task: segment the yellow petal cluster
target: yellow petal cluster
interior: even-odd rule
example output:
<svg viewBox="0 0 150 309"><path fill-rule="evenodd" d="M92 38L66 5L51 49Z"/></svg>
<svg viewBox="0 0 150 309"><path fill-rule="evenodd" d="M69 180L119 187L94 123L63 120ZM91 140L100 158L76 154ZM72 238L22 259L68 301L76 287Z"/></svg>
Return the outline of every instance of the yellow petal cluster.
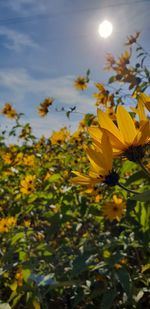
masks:
<svg viewBox="0 0 150 309"><path fill-rule="evenodd" d="M95 145L93 143L92 147L87 147L86 150L88 158L90 162L90 168L89 173L88 175L84 175L79 172L75 171L73 171L73 173L77 176L72 179L72 183L76 184L87 185L91 186L102 182L109 184L109 175L111 174L112 170L112 149L110 144L109 139L106 135L106 134L101 133L101 140L99 144Z"/></svg>
<svg viewBox="0 0 150 309"><path fill-rule="evenodd" d="M113 151L113 155L117 155L124 154L129 150L132 148L134 150L135 147L141 147L146 145L149 143L150 135L150 124L148 120L143 122L139 128L136 128L135 124L133 120L130 115L123 106L118 106L116 114L116 117L117 125L114 123L106 113L100 110L98 110L98 119L100 127L101 130L102 128L109 137L112 147ZM96 134L95 135L95 139L98 140L100 139L101 133L99 129L98 128ZM90 132L93 136L94 134L94 133L92 133L92 129L91 127ZM95 133L95 128L94 127L93 131Z"/></svg>
<svg viewBox="0 0 150 309"><path fill-rule="evenodd" d="M15 217L5 217L7 218L2 218L0 221L0 233L8 232L10 229L11 228L15 225L16 225L17 220L16 219Z"/></svg>
<svg viewBox="0 0 150 309"><path fill-rule="evenodd" d="M35 188L35 181L36 177L35 175L31 176L33 175L28 175L23 179L21 180L20 185L20 192L27 195L31 194L34 190Z"/></svg>
<svg viewBox="0 0 150 309"><path fill-rule="evenodd" d="M51 136L50 139L50 140L52 144L53 145L57 144L61 144L65 142L69 137L70 136L69 132L66 128L65 126L64 128L63 128L59 131L54 131Z"/></svg>
<svg viewBox="0 0 150 309"><path fill-rule="evenodd" d="M115 195L113 196L113 200L103 205L102 212L105 218L109 220L110 221L111 221L115 220L120 221L120 220L122 217L124 215L126 206L122 199L123 198L120 198Z"/></svg>
<svg viewBox="0 0 150 309"><path fill-rule="evenodd" d="M93 95L96 99L96 106L98 106L102 104L102 105L106 105L107 106L108 104L113 105L114 103L113 99L114 99L112 94L110 94L108 90L106 90L103 84L99 83L95 83L96 88L98 89L98 93L94 93Z"/></svg>
<svg viewBox="0 0 150 309"><path fill-rule="evenodd" d="M128 36L127 41L125 44L126 45L132 45L134 42L135 44L140 34L140 32L137 32L133 35Z"/></svg>
<svg viewBox="0 0 150 309"><path fill-rule="evenodd" d="M86 89L87 89L87 77L85 76L79 76L74 82L74 86L76 90L82 91Z"/></svg>
<svg viewBox="0 0 150 309"><path fill-rule="evenodd" d="M16 110L14 109L10 103L6 103L3 108L1 112L2 114L9 118L16 118L17 114Z"/></svg>
<svg viewBox="0 0 150 309"><path fill-rule="evenodd" d="M36 109L38 110L38 114L42 117L44 117L48 112L48 107L52 105L54 100L53 98L49 97L47 97L47 99L46 97L42 103L40 103L40 106Z"/></svg>

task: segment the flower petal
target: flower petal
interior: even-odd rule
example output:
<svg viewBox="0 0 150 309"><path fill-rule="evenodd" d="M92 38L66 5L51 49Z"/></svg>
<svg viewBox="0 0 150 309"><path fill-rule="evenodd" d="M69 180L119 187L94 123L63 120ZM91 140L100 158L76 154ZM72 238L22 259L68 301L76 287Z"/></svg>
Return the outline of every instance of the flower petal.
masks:
<svg viewBox="0 0 150 309"><path fill-rule="evenodd" d="M105 170L106 168L104 160L104 155L103 157L102 153L98 152L97 151L92 149L93 148L87 148L86 152L87 152L88 159L89 159L92 166L95 172L96 171L98 175L100 172L105 174Z"/></svg>
<svg viewBox="0 0 150 309"><path fill-rule="evenodd" d="M134 123L130 115L123 106L118 106L116 116L117 116L117 120L118 126L123 136L124 140L127 145L131 145L136 137L137 131L135 127Z"/></svg>
<svg viewBox="0 0 150 309"><path fill-rule="evenodd" d="M89 185L93 185L91 184L96 183L99 181L95 179L91 179L90 177L86 176L85 176L79 172L73 171L74 174L78 176L73 178L72 177L71 182L74 184Z"/></svg>
<svg viewBox="0 0 150 309"><path fill-rule="evenodd" d="M105 129L113 135L122 143L124 143L122 134L119 131L117 127L109 117L106 113L98 109L97 111L98 117L98 121L101 128Z"/></svg>
<svg viewBox="0 0 150 309"><path fill-rule="evenodd" d="M149 121L145 121L147 122L144 122L142 126L139 128L137 136L135 138L133 143L135 144L133 145L139 146L137 145L141 145L141 146L148 143L150 139L150 123Z"/></svg>
<svg viewBox="0 0 150 309"><path fill-rule="evenodd" d="M101 142L101 139L103 134L101 129L97 127L90 127L88 130L89 133L92 138L97 140L97 141Z"/></svg>
<svg viewBox="0 0 150 309"><path fill-rule="evenodd" d="M102 149L104 156L103 154L106 169L107 171L111 171L112 169L112 149L108 136L105 134L103 134L101 143Z"/></svg>

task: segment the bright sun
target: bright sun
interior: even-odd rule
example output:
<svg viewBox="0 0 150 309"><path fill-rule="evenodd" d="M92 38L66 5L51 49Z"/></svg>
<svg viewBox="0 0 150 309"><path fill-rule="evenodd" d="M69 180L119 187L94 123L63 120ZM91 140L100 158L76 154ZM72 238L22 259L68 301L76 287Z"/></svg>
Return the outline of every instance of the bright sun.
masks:
<svg viewBox="0 0 150 309"><path fill-rule="evenodd" d="M112 23L108 22L110 21L104 20L99 26L98 31L101 37L105 38L109 37L112 33L113 28Z"/></svg>

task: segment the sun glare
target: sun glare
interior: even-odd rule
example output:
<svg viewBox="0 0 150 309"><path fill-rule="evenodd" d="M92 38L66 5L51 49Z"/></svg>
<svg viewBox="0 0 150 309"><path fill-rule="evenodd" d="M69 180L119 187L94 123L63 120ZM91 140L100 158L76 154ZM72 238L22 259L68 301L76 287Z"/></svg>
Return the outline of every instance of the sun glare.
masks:
<svg viewBox="0 0 150 309"><path fill-rule="evenodd" d="M99 26L99 27L98 31L101 37L105 38L109 37L112 33L113 28L112 23L108 22L110 21L104 20Z"/></svg>

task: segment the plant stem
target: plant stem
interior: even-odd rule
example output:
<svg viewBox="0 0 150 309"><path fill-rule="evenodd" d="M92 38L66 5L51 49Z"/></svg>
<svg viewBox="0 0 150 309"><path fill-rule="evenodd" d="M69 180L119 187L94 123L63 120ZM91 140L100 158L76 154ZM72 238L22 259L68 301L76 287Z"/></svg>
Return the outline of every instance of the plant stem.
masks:
<svg viewBox="0 0 150 309"><path fill-rule="evenodd" d="M149 177L150 177L150 174L148 170L147 170L142 162L142 161L139 160L138 162L145 174Z"/></svg>
<svg viewBox="0 0 150 309"><path fill-rule="evenodd" d="M137 194L138 194L140 193L133 190L129 189L122 184L118 182L118 186L130 193Z"/></svg>

